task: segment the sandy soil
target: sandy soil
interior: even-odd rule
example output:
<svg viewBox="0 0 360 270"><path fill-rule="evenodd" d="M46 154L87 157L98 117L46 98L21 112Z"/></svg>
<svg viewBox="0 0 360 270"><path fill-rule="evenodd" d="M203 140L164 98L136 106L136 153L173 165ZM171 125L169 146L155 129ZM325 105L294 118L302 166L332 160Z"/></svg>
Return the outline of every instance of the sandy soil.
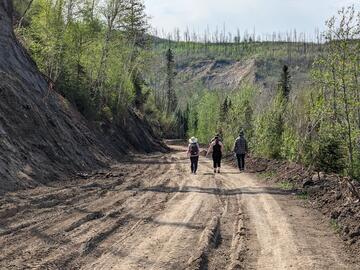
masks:
<svg viewBox="0 0 360 270"><path fill-rule="evenodd" d="M267 186L251 174L240 174L234 167L224 166L221 174L213 175L210 160L201 157L198 175L189 174L189 163L182 147L176 146L171 154L158 154L134 157L130 162L116 165L106 171L97 172L85 179L78 179L50 187L45 186L30 190L7 194L0 198L0 269L211 269L359 269L358 261L347 254L343 243L328 223L321 220L318 213L302 207L292 194Z"/></svg>

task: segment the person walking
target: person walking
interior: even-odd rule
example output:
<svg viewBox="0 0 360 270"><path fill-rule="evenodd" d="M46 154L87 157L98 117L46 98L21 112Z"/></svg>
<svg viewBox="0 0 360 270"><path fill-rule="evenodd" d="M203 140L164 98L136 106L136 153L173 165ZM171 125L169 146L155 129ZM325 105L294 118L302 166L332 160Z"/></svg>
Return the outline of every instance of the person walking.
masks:
<svg viewBox="0 0 360 270"><path fill-rule="evenodd" d="M222 155L224 151L224 146L222 142L220 140L219 136L215 136L214 140L211 143L207 152L207 157L211 152L212 154L213 161L214 173L218 172L219 174L220 172Z"/></svg>
<svg viewBox="0 0 360 270"><path fill-rule="evenodd" d="M244 136L244 132L242 131L241 131L239 136L236 140L234 145L234 149L233 150L237 158L239 170L241 172L245 170L245 157L248 151L248 146L247 141Z"/></svg>
<svg viewBox="0 0 360 270"><path fill-rule="evenodd" d="M193 137L189 140L188 152L187 150L187 152L191 162L191 173L196 174L198 167L198 163L199 159L200 149L197 138Z"/></svg>

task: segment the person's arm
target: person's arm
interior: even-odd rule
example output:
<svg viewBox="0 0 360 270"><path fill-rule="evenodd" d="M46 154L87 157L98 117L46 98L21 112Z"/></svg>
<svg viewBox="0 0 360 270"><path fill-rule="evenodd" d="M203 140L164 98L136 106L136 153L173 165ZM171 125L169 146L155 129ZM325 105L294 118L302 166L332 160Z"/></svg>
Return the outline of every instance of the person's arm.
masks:
<svg viewBox="0 0 360 270"><path fill-rule="evenodd" d="M221 151L223 154L224 152L224 144L221 142L220 141Z"/></svg>
<svg viewBox="0 0 360 270"><path fill-rule="evenodd" d="M212 147L213 149L214 142L212 142L209 147L207 151L206 157L207 156L212 152Z"/></svg>

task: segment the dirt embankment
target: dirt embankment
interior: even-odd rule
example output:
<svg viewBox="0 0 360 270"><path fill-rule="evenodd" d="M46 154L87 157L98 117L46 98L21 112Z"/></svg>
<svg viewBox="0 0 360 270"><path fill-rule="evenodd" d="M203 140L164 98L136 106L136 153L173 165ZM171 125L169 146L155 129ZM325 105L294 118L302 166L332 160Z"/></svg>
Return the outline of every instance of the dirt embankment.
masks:
<svg viewBox="0 0 360 270"><path fill-rule="evenodd" d="M208 88L214 90L233 90L238 88L243 82L255 82L255 60L250 60L245 62L222 60L202 60L204 61L199 61L192 64L178 67L178 73L177 77L182 83L189 84L194 84L201 82Z"/></svg>
<svg viewBox="0 0 360 270"><path fill-rule="evenodd" d="M284 161L277 161L258 158L249 158L247 168L252 172L258 172L264 179L278 184L284 188L294 192L304 199L308 207L317 209L321 211L331 224L333 228L341 237L346 243L349 249L355 254L360 254L360 183L334 174L317 173L298 164L291 163Z"/></svg>
<svg viewBox="0 0 360 270"><path fill-rule="evenodd" d="M0 5L0 162L0 194L21 188L32 187L62 178L74 172L95 169L107 164L113 159L117 159L130 150L148 151L157 150L163 150L164 147L160 141L155 139L151 129L134 111L129 111L129 116L126 124L120 128L105 124L96 124L88 123L72 106L69 102L56 92L53 85L39 72L34 62L26 51L16 39L12 27L12 0L1 0Z"/></svg>

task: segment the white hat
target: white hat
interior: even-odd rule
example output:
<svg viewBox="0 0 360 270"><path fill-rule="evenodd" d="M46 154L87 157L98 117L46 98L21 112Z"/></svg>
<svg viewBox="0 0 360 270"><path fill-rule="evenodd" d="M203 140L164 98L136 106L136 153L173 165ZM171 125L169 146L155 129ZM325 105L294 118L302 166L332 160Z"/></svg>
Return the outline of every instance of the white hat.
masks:
<svg viewBox="0 0 360 270"><path fill-rule="evenodd" d="M189 143L197 143L198 142L197 138L193 137L192 136L189 140Z"/></svg>

